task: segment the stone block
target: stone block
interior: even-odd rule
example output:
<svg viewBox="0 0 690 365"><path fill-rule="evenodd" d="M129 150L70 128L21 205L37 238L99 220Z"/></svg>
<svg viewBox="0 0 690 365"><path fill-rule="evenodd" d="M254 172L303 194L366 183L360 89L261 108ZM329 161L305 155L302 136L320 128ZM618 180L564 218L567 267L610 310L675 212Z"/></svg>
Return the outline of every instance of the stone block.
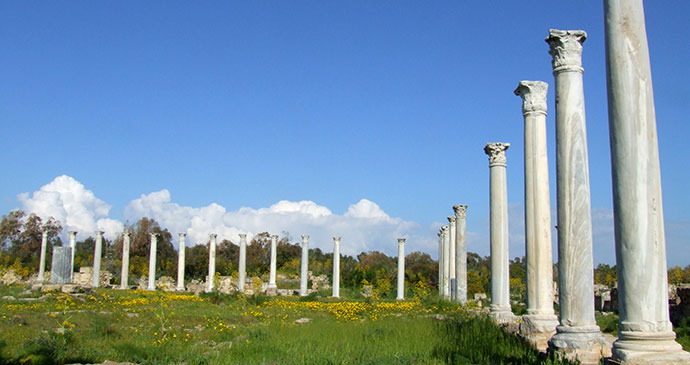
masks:
<svg viewBox="0 0 690 365"><path fill-rule="evenodd" d="M51 269L51 275L50 282L56 284L64 284L70 282L72 270L72 248L64 246L54 246L53 251Z"/></svg>

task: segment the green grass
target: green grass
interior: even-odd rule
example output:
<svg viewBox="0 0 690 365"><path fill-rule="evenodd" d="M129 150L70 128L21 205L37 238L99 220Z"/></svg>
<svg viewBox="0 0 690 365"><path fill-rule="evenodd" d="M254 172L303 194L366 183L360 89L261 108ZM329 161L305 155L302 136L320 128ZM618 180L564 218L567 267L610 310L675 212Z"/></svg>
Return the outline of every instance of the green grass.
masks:
<svg viewBox="0 0 690 365"><path fill-rule="evenodd" d="M107 360L145 364L172 363L201 364L215 363L338 364L438 364L447 363L542 364L559 363L548 359L541 359L536 351L515 335L506 334L485 317L470 315L457 305L433 297L415 301L339 300L314 296L282 298L260 296L222 295L217 293L203 294L198 297L188 294L99 289L76 298L54 292L41 302L0 301L0 363L58 364L67 363L98 363ZM0 287L0 296L11 295L18 297L23 288L13 287ZM296 323L301 318L309 319L308 323ZM445 320L435 319L440 314Z"/></svg>

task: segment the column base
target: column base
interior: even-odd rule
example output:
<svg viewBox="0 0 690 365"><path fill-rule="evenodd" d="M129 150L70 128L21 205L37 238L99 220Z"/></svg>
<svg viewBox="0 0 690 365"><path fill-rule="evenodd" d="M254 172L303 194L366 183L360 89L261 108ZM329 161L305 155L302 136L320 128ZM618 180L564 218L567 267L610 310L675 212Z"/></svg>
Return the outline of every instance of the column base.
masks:
<svg viewBox="0 0 690 365"><path fill-rule="evenodd" d="M600 331L599 327L595 325L591 326L581 326L577 327L560 325L555 328L557 332L548 342L549 346L549 350L570 360L578 360L582 364L598 364L607 346L606 342Z"/></svg>
<svg viewBox="0 0 690 365"><path fill-rule="evenodd" d="M517 318L512 312L510 306L504 307L498 306L491 304L490 309L489 316L494 319L500 321L513 321Z"/></svg>
<svg viewBox="0 0 690 365"><path fill-rule="evenodd" d="M156 291L156 288L147 287L147 289L145 290L150 291Z"/></svg>
<svg viewBox="0 0 690 365"><path fill-rule="evenodd" d="M278 294L277 290L277 286L275 285L269 285L266 290L266 295L271 296L275 296Z"/></svg>
<svg viewBox="0 0 690 365"><path fill-rule="evenodd" d="M183 287L176 287L176 289L174 290L179 291L185 291L187 290Z"/></svg>
<svg viewBox="0 0 690 365"><path fill-rule="evenodd" d="M556 332L556 328L559 323L558 318L553 314L530 314L522 316L522 320L519 326L519 334L535 346L540 352L546 352L549 346L548 342Z"/></svg>
<svg viewBox="0 0 690 365"><path fill-rule="evenodd" d="M675 341L676 336L673 331L654 332L620 331L618 340L613 343L612 352L612 360L620 364L690 364L690 353L683 350L681 345Z"/></svg>

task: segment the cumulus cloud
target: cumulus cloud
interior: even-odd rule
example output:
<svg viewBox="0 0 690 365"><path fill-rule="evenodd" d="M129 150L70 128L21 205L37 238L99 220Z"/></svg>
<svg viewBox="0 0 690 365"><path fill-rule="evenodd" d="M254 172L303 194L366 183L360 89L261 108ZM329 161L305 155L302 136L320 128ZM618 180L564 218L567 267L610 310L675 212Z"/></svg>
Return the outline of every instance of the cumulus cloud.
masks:
<svg viewBox="0 0 690 365"><path fill-rule="evenodd" d="M301 234L310 235L310 247L318 247L327 252L332 248L332 237L338 236L342 237L341 251L345 254L353 255L363 251L379 250L392 254L397 253L397 237L407 237L409 241L408 250L423 250L429 252L434 245L433 241L420 232L420 227L416 223L390 217L374 202L364 199L350 206L344 214L335 214L328 208L311 201L294 202L282 200L266 208L242 207L231 212L216 203L197 208L184 206L172 202L169 191L162 190L157 192L146 194L132 201L125 209L125 218L133 222L145 216L156 219L160 224L173 232L186 232L190 243L199 243L206 242L210 233L217 233L219 240L227 239L238 243L240 233L248 234L250 238L254 235L266 231L273 234L285 232L295 236L290 239L297 240Z"/></svg>
<svg viewBox="0 0 690 365"><path fill-rule="evenodd" d="M81 183L69 176L63 175L57 177L51 182L32 194L22 193L16 196L22 205L22 209L28 213L33 213L44 219L52 217L60 221L65 230L75 230L80 232L78 236L85 237L91 235L97 230L104 230L107 238L112 238L122 230L123 226L121 222L107 217L109 213L111 206L96 197L93 192L85 188Z"/></svg>

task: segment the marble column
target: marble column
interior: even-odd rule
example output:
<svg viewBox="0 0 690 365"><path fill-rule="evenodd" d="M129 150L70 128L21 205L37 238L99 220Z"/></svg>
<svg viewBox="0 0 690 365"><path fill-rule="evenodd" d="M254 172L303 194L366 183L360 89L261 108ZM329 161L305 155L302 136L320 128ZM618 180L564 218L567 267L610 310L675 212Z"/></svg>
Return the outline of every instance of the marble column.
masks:
<svg viewBox="0 0 690 365"><path fill-rule="evenodd" d="M578 30L570 31L550 30L545 42L549 43L555 80L556 108L557 200L559 268L559 304L560 324L557 328L557 332L549 342L551 349L564 353L568 357L577 357L582 363L598 363L601 352L603 338L595 321L594 306L592 236L586 125L582 76L583 72L581 60L582 44L586 38L586 32Z"/></svg>
<svg viewBox="0 0 690 365"><path fill-rule="evenodd" d="M122 257L121 280L120 289L128 289L128 277L129 269L130 233L129 231L124 231L123 234Z"/></svg>
<svg viewBox="0 0 690 365"><path fill-rule="evenodd" d="M74 264L74 259L76 248L76 236L78 232L76 231L69 231L69 238L71 250L71 259L70 264L71 270L70 268L69 283L73 283Z"/></svg>
<svg viewBox="0 0 690 365"><path fill-rule="evenodd" d="M39 267L38 277L37 281L41 283L45 281L45 266L46 254L48 237L48 233L45 229L42 232L41 248L40 252Z"/></svg>
<svg viewBox="0 0 690 365"><path fill-rule="evenodd" d="M456 286L455 293L456 291L456 303L465 304L467 300L467 260L466 237L466 215L467 205L454 205L453 208L456 220L456 232L455 236L456 246L455 252L456 278L455 282Z"/></svg>
<svg viewBox="0 0 690 365"><path fill-rule="evenodd" d="M444 268L443 293L443 298L450 298L450 253L449 230L449 226L442 226L443 250L443 263Z"/></svg>
<svg viewBox="0 0 690 365"><path fill-rule="evenodd" d="M551 218L546 133L547 94L548 84L541 81L521 81L514 93L523 99L522 110L524 118L524 165L525 233L527 312L520 324L520 334L529 340L541 350L545 350L548 346L547 340L555 333L558 321L553 308L553 267L551 229Z"/></svg>
<svg viewBox="0 0 690 365"><path fill-rule="evenodd" d="M615 241L618 276L618 294L620 319L618 340L613 344L613 359L626 364L650 363L659 364L690 364L690 353L684 352L676 340L669 318L667 268L658 145L652 82L643 6L642 0L604 0L609 121L612 165Z"/></svg>
<svg viewBox="0 0 690 365"><path fill-rule="evenodd" d="M300 296L304 296L308 295L308 245L309 235L302 235L302 249L301 264L300 287Z"/></svg>
<svg viewBox="0 0 690 365"><path fill-rule="evenodd" d="M275 291L277 288L276 280L277 258L277 247L278 235L271 235L270 263L269 283L268 286L269 291Z"/></svg>
<svg viewBox="0 0 690 365"><path fill-rule="evenodd" d="M247 243L246 239L247 235L245 234L239 234L240 239L239 248L239 255L238 278L238 291L243 294L245 290L246 274L246 249Z"/></svg>
<svg viewBox="0 0 690 365"><path fill-rule="evenodd" d="M506 157L505 152L509 147L510 143L488 143L483 150L489 156L490 178L490 244L491 266L491 293L490 316L499 320L508 320L514 317L510 307L509 264L509 247L506 172Z"/></svg>
<svg viewBox="0 0 690 365"><path fill-rule="evenodd" d="M96 288L100 286L100 273L101 265L102 249L103 231L96 231L96 238L94 252L94 260L92 274L92 287Z"/></svg>
<svg viewBox="0 0 690 365"><path fill-rule="evenodd" d="M456 217L454 216L447 217L449 224L449 285L450 299L455 301L456 295L456 272L455 274L456 266Z"/></svg>
<svg viewBox="0 0 690 365"><path fill-rule="evenodd" d="M334 245L333 258L332 263L333 267L332 282L332 289L333 291L332 296L339 299L340 279L340 243L341 237L333 237Z"/></svg>
<svg viewBox="0 0 690 365"><path fill-rule="evenodd" d="M147 290L151 291L155 291L156 289L155 283L156 265L157 241L158 233L150 233L150 249L149 262L148 283Z"/></svg>
<svg viewBox="0 0 690 365"><path fill-rule="evenodd" d="M405 251L404 247L406 239L404 238L398 238L398 259L397 282L397 295L396 300L404 300L404 295L405 289L404 291L405 268Z"/></svg>
<svg viewBox="0 0 690 365"><path fill-rule="evenodd" d="M206 288L206 292L211 292L214 287L214 280L216 269L215 270L216 262L216 247L217 241L216 243L217 235L215 234L210 234L209 247L209 256L208 275Z"/></svg>
<svg viewBox="0 0 690 365"><path fill-rule="evenodd" d="M178 261L177 280L176 291L184 291L185 289L184 281L185 271L185 265L186 233L179 233L178 236L179 237L178 242Z"/></svg>
<svg viewBox="0 0 690 365"><path fill-rule="evenodd" d="M443 255L443 230L441 227L437 235L439 237L439 241L438 264L438 271L439 269L438 278L438 288L439 296L443 296L443 291L444 285L443 287L444 277L444 269L443 264L444 260Z"/></svg>

